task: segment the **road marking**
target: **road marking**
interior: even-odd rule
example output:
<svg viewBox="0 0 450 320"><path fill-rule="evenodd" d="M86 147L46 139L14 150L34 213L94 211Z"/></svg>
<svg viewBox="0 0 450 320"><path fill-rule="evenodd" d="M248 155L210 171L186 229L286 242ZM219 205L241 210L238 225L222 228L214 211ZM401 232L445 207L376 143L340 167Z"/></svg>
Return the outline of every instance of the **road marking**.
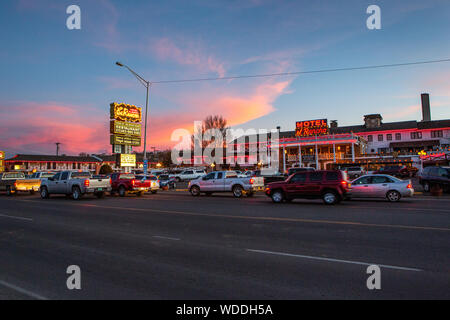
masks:
<svg viewBox="0 0 450 320"><path fill-rule="evenodd" d="M388 265L378 264L374 263L358 262L360 261L343 260L330 258L302 255L285 253L251 249L245 249L250 252L251 252L276 255L287 256L307 259L334 262L352 264L369 266L370 265L377 265L381 267L392 269L407 271L421 272L423 270L415 268L403 267Z"/></svg>
<svg viewBox="0 0 450 320"><path fill-rule="evenodd" d="M162 236L153 236L151 237L156 238L170 240L178 241L180 240L179 238L175 238Z"/></svg>
<svg viewBox="0 0 450 320"><path fill-rule="evenodd" d="M33 219L29 218L22 217L12 216L1 214L0 213L0 217L7 218L15 219L19 220L28 221L33 221Z"/></svg>
<svg viewBox="0 0 450 320"><path fill-rule="evenodd" d="M28 296L35 299L40 300L49 300L49 299L45 297L27 290L19 287L17 286L4 281L0 280L0 285L2 285L6 287L11 289Z"/></svg>
<svg viewBox="0 0 450 320"><path fill-rule="evenodd" d="M164 214L173 214L193 216L216 217L223 218L249 220L270 221L292 222L339 225L349 226L372 227L402 229L417 230L440 231L450 232L450 228L434 227L419 226L397 225L375 224L359 222L312 219L294 218L271 217L253 216L245 216L222 214L215 214L201 213L182 211L162 210L158 209L142 208L119 207L109 206L105 206L83 203L82 206L85 207L101 208L125 211L154 212ZM38 202L42 203L41 201L29 200L18 200L16 201L31 202ZM70 204L66 202L65 206L69 205L76 207L81 205L79 204Z"/></svg>

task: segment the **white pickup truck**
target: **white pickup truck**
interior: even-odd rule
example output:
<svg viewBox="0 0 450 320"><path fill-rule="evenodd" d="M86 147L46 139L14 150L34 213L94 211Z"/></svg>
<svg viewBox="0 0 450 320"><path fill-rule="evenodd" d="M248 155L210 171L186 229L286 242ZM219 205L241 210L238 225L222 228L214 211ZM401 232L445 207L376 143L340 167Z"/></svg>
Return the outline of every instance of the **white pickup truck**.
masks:
<svg viewBox="0 0 450 320"><path fill-rule="evenodd" d="M185 170L178 174L173 175L173 176L177 182L184 181L188 181L190 180L199 178L206 175L206 172L202 169L188 169L190 170Z"/></svg>
<svg viewBox="0 0 450 320"><path fill-rule="evenodd" d="M190 181L188 189L193 196L197 196L203 193L210 196L212 193L223 192L232 192L235 198L240 198L244 194L250 197L253 196L256 191L264 191L264 179L261 177L250 177L242 178L238 177L237 173L233 171L215 171L217 172L212 172L200 178Z"/></svg>
<svg viewBox="0 0 450 320"><path fill-rule="evenodd" d="M67 196L71 195L74 200L78 200L85 194L94 194L99 198L103 197L105 192L111 192L111 183L109 177L103 178L93 178L89 172L67 171L63 171L58 173L54 176L46 180L42 180L40 190L41 198L46 199L52 194L64 194Z"/></svg>

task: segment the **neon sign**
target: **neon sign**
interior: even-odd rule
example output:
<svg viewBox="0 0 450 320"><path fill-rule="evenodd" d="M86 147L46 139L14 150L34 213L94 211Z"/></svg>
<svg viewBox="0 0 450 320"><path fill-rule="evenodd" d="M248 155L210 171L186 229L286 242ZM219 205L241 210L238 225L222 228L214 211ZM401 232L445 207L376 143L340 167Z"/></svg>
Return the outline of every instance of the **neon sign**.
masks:
<svg viewBox="0 0 450 320"><path fill-rule="evenodd" d="M123 103L119 104L115 103L111 103L110 106L110 119L139 123L142 119L142 109L133 105L125 104Z"/></svg>
<svg viewBox="0 0 450 320"><path fill-rule="evenodd" d="M296 122L296 136L301 137L315 136L326 135L328 134L328 128L327 119L320 119L316 120L302 121Z"/></svg>

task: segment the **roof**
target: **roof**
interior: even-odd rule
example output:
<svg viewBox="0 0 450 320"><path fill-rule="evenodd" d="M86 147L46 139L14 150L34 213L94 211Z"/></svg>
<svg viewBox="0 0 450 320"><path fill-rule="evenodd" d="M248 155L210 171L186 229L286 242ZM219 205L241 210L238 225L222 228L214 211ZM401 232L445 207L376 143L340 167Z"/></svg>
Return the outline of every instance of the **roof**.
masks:
<svg viewBox="0 0 450 320"><path fill-rule="evenodd" d="M330 134L347 133L353 132L355 133L364 132L385 131L392 130L413 129L417 129L417 121L402 121L399 122L382 123L380 127L373 128L368 128L364 125L349 126L330 128Z"/></svg>
<svg viewBox="0 0 450 320"><path fill-rule="evenodd" d="M392 148L401 147L420 147L439 146L440 142L439 140L416 140L418 141L413 141L395 142L391 142L389 146Z"/></svg>
<svg viewBox="0 0 450 320"><path fill-rule="evenodd" d="M99 159L91 156L69 156L63 155L59 156L53 155L36 155L22 154L18 154L13 157L5 160L6 161L17 161L34 162L32 161L39 162L101 162Z"/></svg>

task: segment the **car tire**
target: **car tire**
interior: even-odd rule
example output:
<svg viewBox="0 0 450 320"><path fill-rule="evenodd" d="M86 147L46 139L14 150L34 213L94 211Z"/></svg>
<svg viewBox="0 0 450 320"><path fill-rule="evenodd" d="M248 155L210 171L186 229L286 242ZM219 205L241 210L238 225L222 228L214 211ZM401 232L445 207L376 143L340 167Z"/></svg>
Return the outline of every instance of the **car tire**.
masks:
<svg viewBox="0 0 450 320"><path fill-rule="evenodd" d="M79 187L76 186L72 188L72 199L75 200L80 200L82 196L81 191Z"/></svg>
<svg viewBox="0 0 450 320"><path fill-rule="evenodd" d="M333 205L337 203L338 203L339 196L333 191L326 191L322 196L323 202L328 205Z"/></svg>
<svg viewBox="0 0 450 320"><path fill-rule="evenodd" d="M178 177L175 178L176 182L181 182L181 179Z"/></svg>
<svg viewBox="0 0 450 320"><path fill-rule="evenodd" d="M190 192L192 196L199 196L200 194L200 188L197 186L193 186L190 188Z"/></svg>
<svg viewBox="0 0 450 320"><path fill-rule="evenodd" d="M236 198L241 198L243 194L243 188L239 185L237 185L232 188L233 196Z"/></svg>
<svg viewBox="0 0 450 320"><path fill-rule="evenodd" d="M386 197L390 202L398 202L400 200L401 196L401 195L398 191L392 190L387 192Z"/></svg>
<svg viewBox="0 0 450 320"><path fill-rule="evenodd" d="M428 182L424 182L423 187L424 191L426 192L430 192L431 188L430 184Z"/></svg>
<svg viewBox="0 0 450 320"><path fill-rule="evenodd" d="M104 197L104 192L99 192L95 194L98 199L100 199Z"/></svg>
<svg viewBox="0 0 450 320"><path fill-rule="evenodd" d="M48 199L49 197L48 189L45 187L41 187L40 194L41 198L44 199Z"/></svg>
<svg viewBox="0 0 450 320"><path fill-rule="evenodd" d="M280 190L276 190L272 192L271 197L272 201L275 203L279 203L283 202L284 198L284 195L282 191Z"/></svg>
<svg viewBox="0 0 450 320"><path fill-rule="evenodd" d="M120 185L118 192L120 197L124 197L126 196L126 192L125 187L121 186Z"/></svg>
<svg viewBox="0 0 450 320"><path fill-rule="evenodd" d="M13 191L12 191L10 186L7 186L6 188L6 192L7 196L12 196L14 194Z"/></svg>

